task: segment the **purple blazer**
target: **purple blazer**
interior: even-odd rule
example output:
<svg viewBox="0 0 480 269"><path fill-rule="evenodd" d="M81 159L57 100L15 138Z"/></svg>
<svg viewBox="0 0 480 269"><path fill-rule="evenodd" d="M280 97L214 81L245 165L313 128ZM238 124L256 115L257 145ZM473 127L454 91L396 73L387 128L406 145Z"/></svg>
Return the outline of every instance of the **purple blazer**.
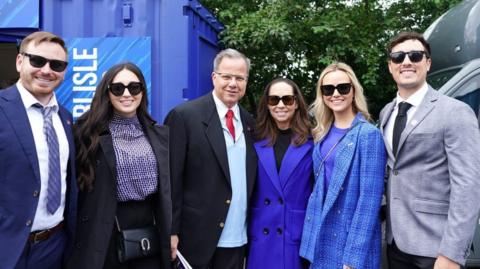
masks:
<svg viewBox="0 0 480 269"><path fill-rule="evenodd" d="M248 231L249 251L247 258L247 269L264 268L293 269L306 268L299 255L299 248L306 208L313 184L312 155L313 141L309 140L304 144L297 147L291 144L287 150L281 164L280 173L277 172L273 147L267 145L269 140L262 140L254 144L258 157L258 176L251 203Z"/></svg>

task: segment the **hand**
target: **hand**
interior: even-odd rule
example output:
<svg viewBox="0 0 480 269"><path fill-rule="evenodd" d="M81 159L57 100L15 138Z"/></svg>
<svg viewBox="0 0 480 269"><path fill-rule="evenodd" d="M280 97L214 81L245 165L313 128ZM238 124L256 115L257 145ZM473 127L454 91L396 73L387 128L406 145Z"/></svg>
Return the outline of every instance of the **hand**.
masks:
<svg viewBox="0 0 480 269"><path fill-rule="evenodd" d="M439 255L436 260L434 265L434 269L460 269L460 265L457 263L451 260L445 256L441 255Z"/></svg>
<svg viewBox="0 0 480 269"><path fill-rule="evenodd" d="M345 265L343 265L343 269L353 269L355 268Z"/></svg>
<svg viewBox="0 0 480 269"><path fill-rule="evenodd" d="M176 259L177 255L177 249L179 240L178 235L171 235L171 259L172 261Z"/></svg>

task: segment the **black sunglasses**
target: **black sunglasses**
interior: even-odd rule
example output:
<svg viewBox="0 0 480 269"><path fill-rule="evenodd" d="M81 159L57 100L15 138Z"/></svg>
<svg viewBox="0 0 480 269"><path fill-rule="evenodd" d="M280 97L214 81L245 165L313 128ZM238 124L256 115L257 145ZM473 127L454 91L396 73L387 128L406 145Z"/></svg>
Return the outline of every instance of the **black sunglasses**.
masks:
<svg viewBox="0 0 480 269"><path fill-rule="evenodd" d="M144 90L144 85L140 82L131 82L127 85L122 84L124 83L111 83L108 87L111 93L116 96L121 96L123 95L126 88L128 88L129 92L132 96L138 95L140 93Z"/></svg>
<svg viewBox="0 0 480 269"><path fill-rule="evenodd" d="M401 51L397 52L393 52L389 54L389 57L393 63L400 64L398 63L403 63L404 59L407 54L411 62L416 63L422 61L424 54L427 58L429 57L427 52L425 51L419 51L411 50L413 51L405 52Z"/></svg>
<svg viewBox="0 0 480 269"><path fill-rule="evenodd" d="M48 59L38 55L31 54L24 52L21 53L21 54L28 57L29 59L30 65L36 68L41 68L47 64L48 62L50 65L50 69L56 72L63 72L66 68L68 64L68 62L57 60Z"/></svg>
<svg viewBox="0 0 480 269"><path fill-rule="evenodd" d="M297 98L293 95L278 96L274 95L269 95L267 101L268 101L268 105L273 106L275 106L279 104L280 100L282 101L284 105L288 106L293 105L296 99Z"/></svg>
<svg viewBox="0 0 480 269"><path fill-rule="evenodd" d="M337 89L338 93L342 95L347 95L350 91L352 87L352 84L350 83L340 83L342 84L332 85L330 84L326 85L322 85L320 86L322 94L322 95L327 96L332 96L334 93L335 89Z"/></svg>

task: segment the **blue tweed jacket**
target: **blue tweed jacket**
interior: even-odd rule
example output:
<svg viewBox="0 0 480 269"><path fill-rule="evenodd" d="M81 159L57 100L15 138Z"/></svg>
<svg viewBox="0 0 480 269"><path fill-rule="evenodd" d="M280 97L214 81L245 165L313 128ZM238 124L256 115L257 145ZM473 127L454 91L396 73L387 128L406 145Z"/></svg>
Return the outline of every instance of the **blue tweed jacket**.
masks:
<svg viewBox="0 0 480 269"><path fill-rule="evenodd" d="M385 146L380 131L364 119L361 114L357 114L351 128L338 146L329 187L325 190L324 181L324 168L321 164L321 158L319 152L320 143L316 143L313 155L315 178L315 185L308 204L302 236L300 255L311 262L311 268L323 268L336 269L346 265L356 268L369 269L379 269L381 252L381 230L379 212L383 191L383 182L386 160Z"/></svg>

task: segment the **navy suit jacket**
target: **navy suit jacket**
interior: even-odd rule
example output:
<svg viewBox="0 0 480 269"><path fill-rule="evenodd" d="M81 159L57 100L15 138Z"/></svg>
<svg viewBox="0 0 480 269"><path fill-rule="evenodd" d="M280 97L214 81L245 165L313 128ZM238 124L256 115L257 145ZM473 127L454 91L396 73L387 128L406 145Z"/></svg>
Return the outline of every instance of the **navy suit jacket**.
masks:
<svg viewBox="0 0 480 269"><path fill-rule="evenodd" d="M1 255L0 268L13 268L21 254L27 241L31 228L37 207L40 188L40 176L38 160L33 135L26 111L16 85L0 91L0 251ZM64 108L60 106L59 113L69 144L69 158L67 172L67 186L65 210L64 215L67 235L69 239L66 252L67 255L72 242L76 213L77 190L74 161L75 151L72 132L72 119L70 113Z"/></svg>

